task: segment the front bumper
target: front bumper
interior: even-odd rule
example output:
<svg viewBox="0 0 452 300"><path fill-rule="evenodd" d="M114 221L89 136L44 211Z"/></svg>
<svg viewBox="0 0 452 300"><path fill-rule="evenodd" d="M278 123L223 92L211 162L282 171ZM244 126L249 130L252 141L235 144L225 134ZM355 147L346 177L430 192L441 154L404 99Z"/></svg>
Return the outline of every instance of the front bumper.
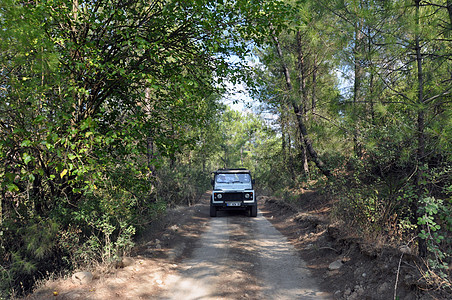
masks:
<svg viewBox="0 0 452 300"><path fill-rule="evenodd" d="M257 205L255 199L255 195L254 190L246 190L244 191L234 191L230 192L220 191L213 191L211 198L211 205L219 209L226 209L230 210L247 208Z"/></svg>
<svg viewBox="0 0 452 300"><path fill-rule="evenodd" d="M222 202L211 202L211 206L213 206L217 208L218 209L237 210L238 210L251 207L256 205L256 203L254 202L247 202L229 201L226 201Z"/></svg>

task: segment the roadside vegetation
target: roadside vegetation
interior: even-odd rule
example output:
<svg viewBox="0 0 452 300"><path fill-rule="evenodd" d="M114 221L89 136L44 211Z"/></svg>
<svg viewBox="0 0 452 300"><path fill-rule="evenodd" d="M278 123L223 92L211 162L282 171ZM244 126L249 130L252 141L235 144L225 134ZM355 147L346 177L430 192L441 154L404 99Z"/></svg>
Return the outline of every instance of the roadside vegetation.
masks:
<svg viewBox="0 0 452 300"><path fill-rule="evenodd" d="M297 194L303 189L316 189L334 199L333 217L362 236L409 248L411 254L421 258L424 280L433 288L451 290L452 224L452 3L448 1L399 0L395 1L171 1L69 0L31 1L3 0L0 4L0 146L0 299L29 293L38 280L97 263L110 264L131 250L136 235L150 223L163 216L167 207L193 204L209 187L211 171L221 167L245 167L252 171L262 193L276 195L289 201L297 201ZM232 110L220 102L228 83L244 83L258 104L244 112ZM245 59L257 61L251 68Z"/></svg>

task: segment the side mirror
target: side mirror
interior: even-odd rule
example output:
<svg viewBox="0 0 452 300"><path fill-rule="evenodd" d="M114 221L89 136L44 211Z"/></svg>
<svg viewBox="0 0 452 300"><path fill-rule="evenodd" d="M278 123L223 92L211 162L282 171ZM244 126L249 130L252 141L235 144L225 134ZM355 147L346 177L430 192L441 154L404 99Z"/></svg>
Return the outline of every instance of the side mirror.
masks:
<svg viewBox="0 0 452 300"><path fill-rule="evenodd" d="M214 179L211 179L211 185L214 186Z"/></svg>
<svg viewBox="0 0 452 300"><path fill-rule="evenodd" d="M252 179L252 183L254 186L255 182L255 179Z"/></svg>

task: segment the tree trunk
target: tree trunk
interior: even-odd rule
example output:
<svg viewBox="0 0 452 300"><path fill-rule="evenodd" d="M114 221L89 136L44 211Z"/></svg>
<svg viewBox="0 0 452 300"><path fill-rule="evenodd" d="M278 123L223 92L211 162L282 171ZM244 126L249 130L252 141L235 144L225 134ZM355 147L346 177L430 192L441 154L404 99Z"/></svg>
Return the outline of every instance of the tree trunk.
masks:
<svg viewBox="0 0 452 300"><path fill-rule="evenodd" d="M354 76L353 99L353 116L355 120L355 129L353 137L354 145L354 152L357 157L362 157L362 147L361 143L359 139L359 117L358 103L361 102L361 85L363 74L363 69L360 62L360 57L362 49L361 42L362 44L362 34L360 22L356 20L355 25L355 29L354 52L353 50L354 58Z"/></svg>
<svg viewBox="0 0 452 300"><path fill-rule="evenodd" d="M295 180L295 177L293 161L291 147L291 136L289 131L288 130L289 126L288 123L287 108L285 104L284 103L281 107L281 117L280 117L282 137L282 146L281 144L282 149L283 161L285 167L289 172L291 176L292 180Z"/></svg>
<svg viewBox="0 0 452 300"><path fill-rule="evenodd" d="M285 121L281 120L281 130L282 136L281 149L283 158L283 162L286 163L287 159L286 143L286 139L285 128L284 122Z"/></svg>
<svg viewBox="0 0 452 300"><path fill-rule="evenodd" d="M0 194L0 228L4 228L2 227L3 225L3 200L5 196L3 193L1 196Z"/></svg>
<svg viewBox="0 0 452 300"><path fill-rule="evenodd" d="M290 133L288 131L288 143L289 147L288 148L289 170L292 180L295 181L296 177L295 173L294 162L292 152L292 148L291 146L292 142Z"/></svg>
<svg viewBox="0 0 452 300"><path fill-rule="evenodd" d="M154 144L153 139L150 132L148 137L147 140L147 161L148 167L152 175L155 171L155 167L153 163L154 157Z"/></svg>
<svg viewBox="0 0 452 300"><path fill-rule="evenodd" d="M155 166L153 162L154 158L155 158L154 141L154 134L152 128L150 128L148 133L147 142L147 160L148 168L151 173L151 175L155 175ZM151 102L151 91L149 87L145 87L145 97L143 106L145 107L150 118L150 116L152 107Z"/></svg>
<svg viewBox="0 0 452 300"><path fill-rule="evenodd" d="M293 108L294 112L296 115L300 131L300 135L303 140L307 150L311 158L322 173L323 174L329 178L330 176L331 178L331 172L319 157L313 146L311 141L308 136L307 130L304 124L303 119L300 112L300 108L294 103L293 104Z"/></svg>
<svg viewBox="0 0 452 300"><path fill-rule="evenodd" d="M301 33L299 30L296 37L297 41L297 54L298 58L297 75L299 85L298 90L300 101L302 117L306 119L307 96L306 85L306 69L305 65L303 52L302 48ZM301 152L302 166L304 174L309 178L309 168L307 155L306 151L306 147L301 146ZM303 135L300 135L300 145L304 144L303 143Z"/></svg>
<svg viewBox="0 0 452 300"><path fill-rule="evenodd" d="M300 107L296 104L294 99L289 95L291 99L291 103L297 120L300 131L301 138L304 142L307 149L312 159L321 172L327 177L331 177L331 173L319 157L312 144L312 141L308 138L307 130L304 124L302 115L300 109ZM279 57L281 61L282 68L282 72L285 77L287 89L289 93L293 91L293 87L291 83L290 77L290 73L286 63L284 62L283 55L279 41L277 37L274 34L272 37L275 43L276 50Z"/></svg>
<svg viewBox="0 0 452 300"><path fill-rule="evenodd" d="M372 56L371 58L372 48L372 43L370 39L371 33L370 28L368 28L368 32L367 34L368 38L367 43L368 47L367 52L368 57L367 59L369 63L370 61L370 69L369 90L370 94L369 101L369 107L371 118L371 124L375 126L375 121L374 100L374 91L375 87L374 82L374 78L375 68L372 62Z"/></svg>
<svg viewBox="0 0 452 300"><path fill-rule="evenodd" d="M415 45L417 69L418 91L418 101L419 109L418 107L417 126L417 169L416 180L417 198L413 202L412 210L416 223L419 216L419 201L424 198L423 186L425 155L425 122L424 99L424 84L423 63L423 59L421 51L420 38L419 34L420 28L419 12L420 8L420 0L415 0L416 10L416 24ZM424 258L427 254L427 246L424 239L420 238L418 239L419 247L419 255ZM421 227L417 229L420 231Z"/></svg>
<svg viewBox="0 0 452 300"><path fill-rule="evenodd" d="M316 96L317 78L317 73L318 69L317 60L318 59L314 58L314 64L312 74L312 85L311 104L311 109L313 113L315 112L316 108L316 100L317 102Z"/></svg>
<svg viewBox="0 0 452 300"><path fill-rule="evenodd" d="M297 76L299 85L298 86L298 96L300 99L300 104L302 109L301 113L302 113L304 117L306 114L307 100L306 79L306 68L304 55L302 47L301 34L300 30L299 32L298 30L296 37L297 47L297 58L298 62L297 67Z"/></svg>
<svg viewBox="0 0 452 300"><path fill-rule="evenodd" d="M449 26L448 31L446 36L450 37L452 34L452 0L447 0L447 7L449 18Z"/></svg>
<svg viewBox="0 0 452 300"><path fill-rule="evenodd" d="M303 136L301 133L299 137L300 139L300 143L301 153L300 158L302 162L302 164L303 172L306 177L306 178L310 178L309 175L310 175L309 171L308 158L307 151L305 146L303 146L304 140L303 141Z"/></svg>

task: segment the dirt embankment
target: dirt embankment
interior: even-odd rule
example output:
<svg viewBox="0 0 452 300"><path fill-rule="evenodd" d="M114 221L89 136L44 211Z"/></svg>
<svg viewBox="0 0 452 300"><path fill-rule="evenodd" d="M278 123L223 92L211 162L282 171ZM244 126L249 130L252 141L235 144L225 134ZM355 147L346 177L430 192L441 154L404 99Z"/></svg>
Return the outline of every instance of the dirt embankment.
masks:
<svg viewBox="0 0 452 300"><path fill-rule="evenodd" d="M331 200L312 191L307 191L301 197L299 202L290 204L286 202L270 198L263 197L262 212L279 231L283 233L298 250L323 290L331 293L335 299L372 299L379 300L396 299L403 300L452 299L452 295L428 287L420 277L418 258L409 254L402 255L403 249L393 247L380 243L366 241L340 224L331 222L329 215L332 207Z"/></svg>

